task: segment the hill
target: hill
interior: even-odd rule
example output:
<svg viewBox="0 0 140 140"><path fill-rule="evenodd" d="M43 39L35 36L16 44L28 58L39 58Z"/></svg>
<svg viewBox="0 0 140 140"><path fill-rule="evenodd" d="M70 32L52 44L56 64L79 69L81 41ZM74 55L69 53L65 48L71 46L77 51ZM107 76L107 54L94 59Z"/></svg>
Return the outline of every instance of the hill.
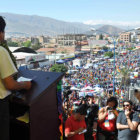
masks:
<svg viewBox="0 0 140 140"><path fill-rule="evenodd" d="M72 22L67 22L59 20L53 19L54 18L45 17L34 15L23 15L7 13L0 13L0 15L4 16L7 23L6 30L6 34L10 36L27 36L42 35L46 35L55 36L59 34L73 33L74 34L84 33L88 33L92 27L99 27L100 30L108 32L112 34L112 32L115 33L121 31L119 28L108 25L101 27L102 25L97 26L99 25L94 26L88 25L82 23Z"/></svg>
<svg viewBox="0 0 140 140"><path fill-rule="evenodd" d="M108 33L112 35L116 35L121 32L124 31L124 30L114 26L110 25L105 25L97 29L100 31L103 31ZM97 32L100 33L102 32Z"/></svg>

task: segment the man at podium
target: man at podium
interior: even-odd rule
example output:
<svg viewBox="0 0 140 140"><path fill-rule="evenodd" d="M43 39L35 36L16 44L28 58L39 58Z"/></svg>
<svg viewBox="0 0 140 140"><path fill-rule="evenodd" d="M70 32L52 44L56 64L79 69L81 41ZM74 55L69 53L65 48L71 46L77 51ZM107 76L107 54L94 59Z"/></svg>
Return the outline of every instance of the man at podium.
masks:
<svg viewBox="0 0 140 140"><path fill-rule="evenodd" d="M5 38L5 28L6 24L4 19L0 15L0 140L9 140L9 100L8 102L9 97L11 94L11 90L18 90L25 89L27 90L31 88L31 82L26 82L28 81L22 82L18 82L15 80L14 80L13 76L18 72L13 61L10 56L10 52L8 52L5 48L5 44L3 43Z"/></svg>

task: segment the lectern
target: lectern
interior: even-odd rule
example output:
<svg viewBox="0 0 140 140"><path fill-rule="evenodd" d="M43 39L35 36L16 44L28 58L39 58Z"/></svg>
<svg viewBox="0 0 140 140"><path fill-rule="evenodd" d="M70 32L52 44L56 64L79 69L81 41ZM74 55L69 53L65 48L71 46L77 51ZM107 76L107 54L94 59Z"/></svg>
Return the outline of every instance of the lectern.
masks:
<svg viewBox="0 0 140 140"><path fill-rule="evenodd" d="M19 71L19 76L22 76L28 78L33 78L32 87L30 90L24 90L16 92L15 93L12 98L10 102L10 140L58 140L59 138L59 121L58 114L57 93L57 83L62 79L63 75L63 73L48 72L29 70L23 70ZM24 115L26 112L29 116L29 122L27 123L17 120L17 117Z"/></svg>

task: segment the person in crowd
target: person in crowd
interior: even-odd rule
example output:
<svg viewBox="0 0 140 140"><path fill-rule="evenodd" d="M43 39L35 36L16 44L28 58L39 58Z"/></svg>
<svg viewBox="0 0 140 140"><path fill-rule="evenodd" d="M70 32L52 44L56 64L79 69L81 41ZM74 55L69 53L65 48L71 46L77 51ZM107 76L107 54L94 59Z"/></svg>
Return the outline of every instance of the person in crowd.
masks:
<svg viewBox="0 0 140 140"><path fill-rule="evenodd" d="M65 136L67 139L68 140L84 140L84 130L86 130L85 115L86 117L87 109L87 105L85 104L80 105L76 110L74 110L72 115L66 120L65 127Z"/></svg>
<svg viewBox="0 0 140 140"><path fill-rule="evenodd" d="M106 106L100 109L98 115L98 139L101 140L99 139L104 140L108 140L115 139L114 136L115 135L117 135L116 126L116 121L118 114L117 110L116 112L116 107L118 106L118 102L116 97L109 97L111 98L107 99L107 103Z"/></svg>
<svg viewBox="0 0 140 140"><path fill-rule="evenodd" d="M97 125L98 113L99 107L96 103L95 105L94 98L93 94L89 94L87 95L88 107L86 121L87 128L87 132L85 134L85 140L91 140L95 139L97 130Z"/></svg>
<svg viewBox="0 0 140 140"><path fill-rule="evenodd" d="M91 94L89 93L86 98L87 98L88 104L92 106L95 102L94 99L94 97L92 93Z"/></svg>
<svg viewBox="0 0 140 140"><path fill-rule="evenodd" d="M139 100L140 103L140 90L136 89L135 89L134 93L135 97Z"/></svg>
<svg viewBox="0 0 140 140"><path fill-rule="evenodd" d="M80 103L80 105L83 104L87 104L87 99L84 97L83 97L79 99Z"/></svg>
<svg viewBox="0 0 140 140"><path fill-rule="evenodd" d="M71 113L70 115L71 111L70 110L70 105L68 100L66 100L65 102L64 100L63 107L63 115L64 119L63 117L64 121L64 123L69 116L70 118Z"/></svg>
<svg viewBox="0 0 140 140"><path fill-rule="evenodd" d="M13 76L18 72L10 56L8 51L2 46L0 45L0 140L9 140L9 99L12 90L18 90L25 89L27 90L31 88L31 82L18 82L15 80L14 80ZM5 29L6 23L3 17L1 15L0 17L0 44L2 44L3 41L4 43L5 35Z"/></svg>
<svg viewBox="0 0 140 140"><path fill-rule="evenodd" d="M134 93L135 97L139 100L140 103L140 90L136 89L135 89ZM138 138L137 139L139 140L140 138L140 123L138 126ZM137 108L138 110L140 109L138 108ZM140 114L139 117L140 119Z"/></svg>
<svg viewBox="0 0 140 140"><path fill-rule="evenodd" d="M139 117L137 112L134 112L133 107L132 101L130 100L125 100L123 103L123 109L124 111L119 113L119 115L117 119L117 123L118 135L118 140L136 140L137 134L137 129L139 122Z"/></svg>

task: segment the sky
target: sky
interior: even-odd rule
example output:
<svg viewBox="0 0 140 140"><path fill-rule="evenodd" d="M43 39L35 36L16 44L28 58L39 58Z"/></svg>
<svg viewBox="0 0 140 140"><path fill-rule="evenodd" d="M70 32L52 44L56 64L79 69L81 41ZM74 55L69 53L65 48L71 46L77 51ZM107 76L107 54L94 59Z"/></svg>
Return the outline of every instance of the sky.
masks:
<svg viewBox="0 0 140 140"><path fill-rule="evenodd" d="M140 0L4 0L0 2L1 6L0 11L0 13L4 12L28 15L35 15L53 18L56 19L71 22L80 22L93 25L100 24L120 25L129 26L133 25L136 26L140 25Z"/></svg>

